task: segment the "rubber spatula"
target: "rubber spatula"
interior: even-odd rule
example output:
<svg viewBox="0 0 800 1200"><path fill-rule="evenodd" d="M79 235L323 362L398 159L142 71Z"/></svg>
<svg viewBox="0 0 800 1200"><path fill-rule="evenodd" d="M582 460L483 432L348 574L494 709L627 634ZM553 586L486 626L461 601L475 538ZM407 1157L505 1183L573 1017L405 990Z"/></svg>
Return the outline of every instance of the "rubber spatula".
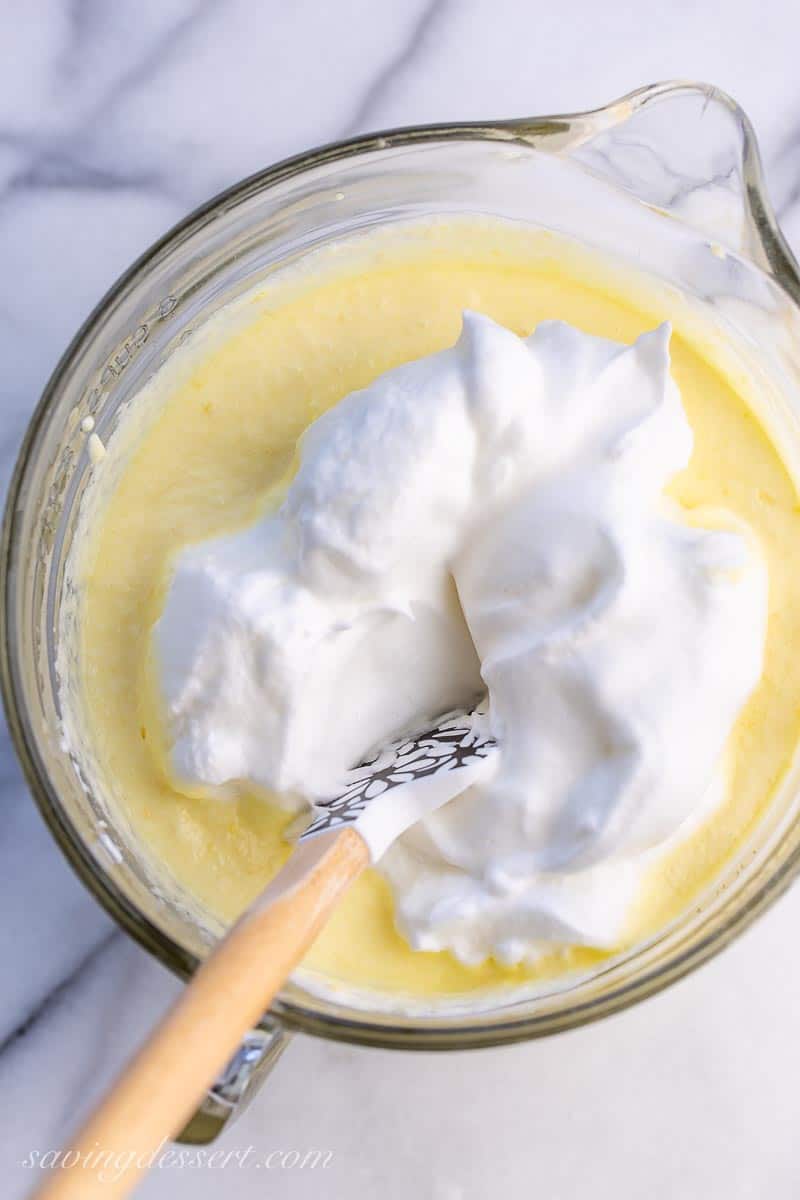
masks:
<svg viewBox="0 0 800 1200"><path fill-rule="evenodd" d="M401 833L490 772L496 751L483 704L474 710L446 714L427 729L403 736L350 772L335 796L315 806L315 813L285 865L197 970L180 997L122 1073L69 1146L71 1166L54 1169L34 1195L41 1200L114 1200L129 1193L157 1147L180 1131L246 1032L256 1025L320 931L345 891L368 864L375 862ZM112 1182L84 1164L102 1151L115 1154L115 1162L131 1161Z"/></svg>

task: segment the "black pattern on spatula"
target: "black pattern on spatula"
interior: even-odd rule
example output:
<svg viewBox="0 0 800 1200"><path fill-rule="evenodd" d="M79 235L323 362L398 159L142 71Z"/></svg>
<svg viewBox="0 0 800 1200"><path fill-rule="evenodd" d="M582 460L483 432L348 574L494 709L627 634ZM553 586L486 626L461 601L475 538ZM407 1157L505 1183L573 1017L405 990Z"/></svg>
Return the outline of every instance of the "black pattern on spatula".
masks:
<svg viewBox="0 0 800 1200"><path fill-rule="evenodd" d="M447 714L431 729L403 737L383 748L349 773L349 783L344 791L329 801L319 801L316 805L317 815L301 836L301 840L314 836L338 825L353 822L374 798L393 788L437 773L455 770L487 757L496 744L495 739L487 735L470 719L474 714L474 709L469 713Z"/></svg>

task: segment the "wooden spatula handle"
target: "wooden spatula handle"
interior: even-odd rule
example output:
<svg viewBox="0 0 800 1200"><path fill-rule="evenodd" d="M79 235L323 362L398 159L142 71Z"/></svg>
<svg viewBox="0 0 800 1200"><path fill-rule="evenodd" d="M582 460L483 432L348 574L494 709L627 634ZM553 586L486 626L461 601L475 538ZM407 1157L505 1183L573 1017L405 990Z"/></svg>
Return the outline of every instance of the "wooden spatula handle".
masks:
<svg viewBox="0 0 800 1200"><path fill-rule="evenodd" d="M229 1060L244 1034L256 1024L317 935L341 895L370 860L366 844L352 828L346 827L300 844L284 868L206 960L171 1009L108 1092L69 1147L81 1157L74 1166L53 1169L42 1187L33 1194L37 1200L115 1200L129 1193L154 1150L183 1127L223 1065ZM87 1160L109 1152L133 1160L114 1180L84 1165Z"/></svg>

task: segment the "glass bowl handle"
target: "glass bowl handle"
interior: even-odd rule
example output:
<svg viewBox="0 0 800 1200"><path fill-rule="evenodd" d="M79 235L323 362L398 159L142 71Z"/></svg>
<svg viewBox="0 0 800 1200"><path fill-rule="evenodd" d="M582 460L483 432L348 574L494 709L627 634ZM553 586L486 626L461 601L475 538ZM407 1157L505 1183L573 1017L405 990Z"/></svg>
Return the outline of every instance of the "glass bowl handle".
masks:
<svg viewBox="0 0 800 1200"><path fill-rule="evenodd" d="M184 1144L203 1145L213 1142L225 1128L245 1110L266 1079L291 1039L291 1035L280 1022L271 1016L266 1016L255 1030L248 1033L231 1059L207 1094L205 1099L175 1140Z"/></svg>

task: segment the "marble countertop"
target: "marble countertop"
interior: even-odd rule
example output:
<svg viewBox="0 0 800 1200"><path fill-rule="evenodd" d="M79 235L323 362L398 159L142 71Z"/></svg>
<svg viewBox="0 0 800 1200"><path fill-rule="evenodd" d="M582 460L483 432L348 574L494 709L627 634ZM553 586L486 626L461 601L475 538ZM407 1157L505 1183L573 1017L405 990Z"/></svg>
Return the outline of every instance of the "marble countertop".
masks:
<svg viewBox="0 0 800 1200"><path fill-rule="evenodd" d="M27 4L11 2L0 48L0 483L5 487L28 414L70 334L118 273L167 227L212 193L277 158L355 132L411 122L574 110L600 104L645 82L672 77L702 78L728 89L748 110L760 135L770 188L789 238L800 249L800 9L795 0L718 0L642 7L628 0L541 6L526 0L336 0L264 0L39 0ZM369 1051L297 1037L252 1108L221 1143L224 1147L332 1152L324 1171L275 1167L267 1171L167 1169L153 1173L139 1193L144 1197L341 1198L480 1200L490 1196L571 1200L588 1195L618 1199L795 1198L800 1192L798 1157L800 957L795 958L800 891L797 887L731 949L673 989L619 1017L555 1039L498 1050L443 1055ZM54 1147L174 994L176 981L114 928L67 868L32 804L2 724L0 731L0 962L0 1092L4 1098L0 1156L3 1196L16 1200L33 1185L27 1154Z"/></svg>

